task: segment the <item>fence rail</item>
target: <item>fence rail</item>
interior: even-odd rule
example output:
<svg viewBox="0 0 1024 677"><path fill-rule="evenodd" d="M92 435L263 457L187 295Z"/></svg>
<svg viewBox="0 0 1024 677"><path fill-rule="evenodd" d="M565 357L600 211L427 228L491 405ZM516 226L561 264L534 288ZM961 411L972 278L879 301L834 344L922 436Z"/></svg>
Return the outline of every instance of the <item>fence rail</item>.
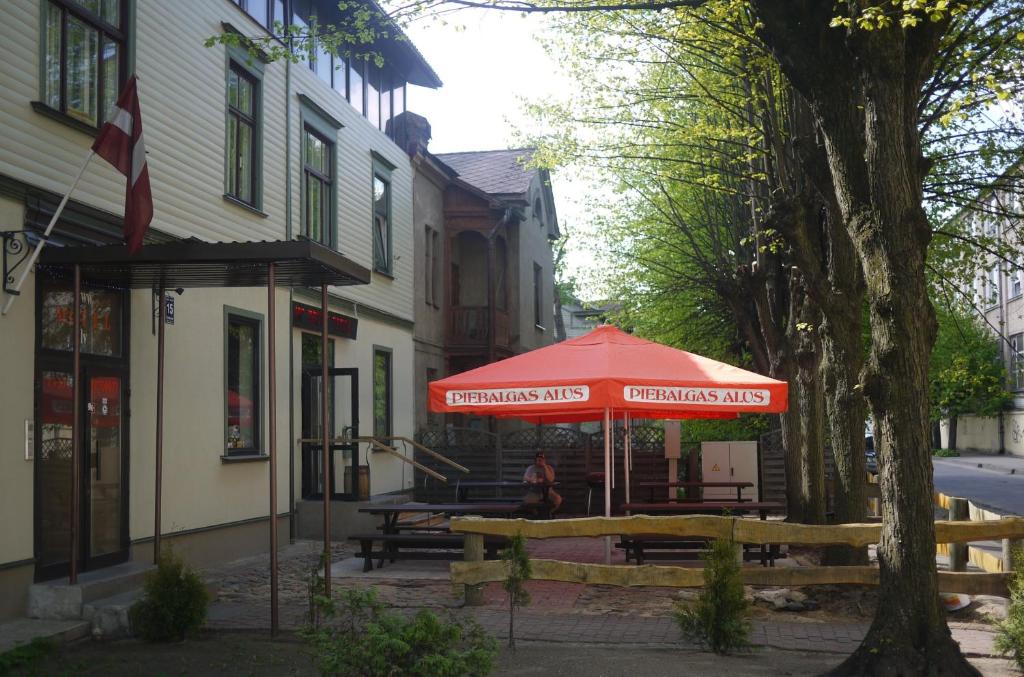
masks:
<svg viewBox="0 0 1024 677"><path fill-rule="evenodd" d="M522 535L529 538L591 537L629 535L648 535L731 539L738 544L785 544L862 546L879 542L882 526L878 524L809 525L718 516L635 516L625 517L572 519L537 521L521 519L487 519L472 517L452 517L451 531L466 534L467 561L451 564L451 582L465 585L467 603L481 599L478 586L484 583L505 580L505 562L484 560L474 555L486 535ZM532 561L533 579L622 586L699 587L703 584L703 569L645 565L638 566L579 563L540 559ZM827 566L802 568L743 568L742 573L745 584L781 586L852 584L879 585L879 569L871 566L842 567ZM937 543L961 543L980 540L1009 539L1016 542L1024 538L1024 518L1011 517L998 520L974 521L936 521L935 526ZM1011 573L975 573L938 571L939 591L1006 596Z"/></svg>

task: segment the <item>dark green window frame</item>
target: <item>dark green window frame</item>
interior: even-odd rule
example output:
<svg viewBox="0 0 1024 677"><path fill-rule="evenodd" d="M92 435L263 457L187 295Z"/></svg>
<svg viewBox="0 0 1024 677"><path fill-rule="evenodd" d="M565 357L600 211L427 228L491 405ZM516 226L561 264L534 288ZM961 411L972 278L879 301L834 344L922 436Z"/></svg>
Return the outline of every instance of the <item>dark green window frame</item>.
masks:
<svg viewBox="0 0 1024 677"><path fill-rule="evenodd" d="M389 437L393 434L393 353L392 349L375 345L373 351L373 367L372 372L373 384L373 437L379 440Z"/></svg>
<svg viewBox="0 0 1024 677"><path fill-rule="evenodd" d="M131 37L134 17L132 0L108 0L101 4L98 15L76 0L44 0L41 4L40 18L39 101L31 104L36 111L93 135L105 121L131 70ZM94 100L81 111L72 106L71 88L77 87L70 75L77 51L88 51L77 55L80 62L95 63L95 70L89 67L94 84L85 79L79 83L83 96ZM77 49L73 49L74 33L83 39Z"/></svg>
<svg viewBox="0 0 1024 677"><path fill-rule="evenodd" d="M262 387L264 379L263 368L263 338L264 316L247 310L224 306L224 417L222 423L224 435L224 456L262 456L263 427L263 400ZM229 433L231 412L230 402L232 355L231 329L233 325L248 327L252 329L256 344L253 352L251 368L253 380L251 410L253 421L252 444L235 446Z"/></svg>
<svg viewBox="0 0 1024 677"><path fill-rule="evenodd" d="M373 271L390 276L394 276L393 261L393 219L392 174L395 166L376 153L373 153L373 169L371 181L371 235L373 251Z"/></svg>
<svg viewBox="0 0 1024 677"><path fill-rule="evenodd" d="M301 234L336 250L338 246L337 183L338 172L337 161L337 134L342 125L308 97L300 94L300 155L303 169L301 187ZM316 166L308 161L307 135L323 143L327 164ZM311 236L311 219L315 214L311 213L310 200L317 197L319 212L322 216L319 226L320 232L317 237ZM319 190L317 195L312 195L314 186Z"/></svg>
<svg viewBox="0 0 1024 677"><path fill-rule="evenodd" d="M262 127L263 123L262 94L263 64L253 59L245 51L229 47L226 71L225 166L225 198L259 211L262 207ZM239 100L232 101L233 83L247 83L252 93L247 112ZM241 151L244 130L250 133L248 152ZM244 189L243 178L249 181L248 191ZM248 168L244 167L245 155L248 155ZM236 85L235 92L240 92L240 86Z"/></svg>

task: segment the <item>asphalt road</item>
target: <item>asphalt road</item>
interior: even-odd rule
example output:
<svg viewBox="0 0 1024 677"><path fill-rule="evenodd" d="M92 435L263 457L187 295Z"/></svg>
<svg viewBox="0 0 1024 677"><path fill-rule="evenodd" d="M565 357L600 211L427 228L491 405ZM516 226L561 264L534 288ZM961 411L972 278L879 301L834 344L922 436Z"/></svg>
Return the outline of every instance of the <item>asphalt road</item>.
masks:
<svg viewBox="0 0 1024 677"><path fill-rule="evenodd" d="M976 504L986 506L1002 514L1024 515L1024 476L1019 469L1016 474L1009 474L1008 470L993 470L977 467L976 457L963 457L956 459L933 458L934 480L936 490L947 495L968 498Z"/></svg>

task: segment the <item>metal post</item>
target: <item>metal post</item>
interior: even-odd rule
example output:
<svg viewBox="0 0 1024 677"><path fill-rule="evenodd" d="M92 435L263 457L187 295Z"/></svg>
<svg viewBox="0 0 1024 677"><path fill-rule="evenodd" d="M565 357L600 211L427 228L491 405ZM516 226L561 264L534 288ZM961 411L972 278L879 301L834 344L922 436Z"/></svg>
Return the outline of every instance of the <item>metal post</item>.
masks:
<svg viewBox="0 0 1024 677"><path fill-rule="evenodd" d="M611 517L611 439L610 410L606 407L604 413L604 458L605 480L604 484L605 502L605 517ZM611 564L611 536L605 536L605 564Z"/></svg>
<svg viewBox="0 0 1024 677"><path fill-rule="evenodd" d="M80 377L81 299L81 273L79 264L74 265L73 298L73 335L72 339L73 361L73 408L71 490L69 585L77 584L79 541L81 465L80 465L82 429L81 424L81 405L82 385Z"/></svg>
<svg viewBox="0 0 1024 677"><path fill-rule="evenodd" d="M948 543L949 571L959 572L966 571L968 559L968 547L967 543ZM949 498L949 512L948 517L950 521L970 521L969 506L966 498Z"/></svg>
<svg viewBox="0 0 1024 677"><path fill-rule="evenodd" d="M268 340L268 384L269 446L270 557L271 613L271 636L277 636L279 621L278 605L278 535L277 512L277 432L276 428L277 402L276 375L276 311L275 296L276 292L275 263L268 263Z"/></svg>
<svg viewBox="0 0 1024 677"><path fill-rule="evenodd" d="M324 590L326 597L331 598L331 579L330 575L331 559L330 543L331 539L331 483L329 437L328 380L328 316L329 312L328 295L328 286L324 283L321 288L322 321L321 326L321 392L322 473L324 549Z"/></svg>
<svg viewBox="0 0 1024 677"><path fill-rule="evenodd" d="M157 335L158 339L157 352L156 411L155 454L155 487L154 510L154 564L159 561L161 546L162 464L163 440L163 420L165 335L166 309L165 290L161 286L158 290L158 298L159 314Z"/></svg>
<svg viewBox="0 0 1024 677"><path fill-rule="evenodd" d="M628 412L624 412L624 469L625 491L625 502L630 504L630 473L632 461L631 436L631 429L630 418Z"/></svg>

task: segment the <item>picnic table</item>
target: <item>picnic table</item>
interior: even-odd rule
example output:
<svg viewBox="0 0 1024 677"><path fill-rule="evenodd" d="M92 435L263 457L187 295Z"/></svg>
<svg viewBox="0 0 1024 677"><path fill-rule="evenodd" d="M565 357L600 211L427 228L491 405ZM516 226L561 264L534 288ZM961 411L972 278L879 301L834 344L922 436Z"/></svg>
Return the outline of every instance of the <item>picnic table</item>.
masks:
<svg viewBox="0 0 1024 677"><path fill-rule="evenodd" d="M638 513L658 515L716 513L727 511L734 513L756 512L761 520L766 520L769 513L783 512L786 505L776 502L728 501L726 502L670 502L648 503L627 503L622 505L622 510L634 514ZM693 549L693 539L685 540L675 537L633 535L621 537L620 545L626 549L628 562L631 551L639 564L643 562L645 557L652 557L646 551L652 549L668 550ZM762 566L774 566L774 560L779 554L779 546L770 546L761 543L759 556Z"/></svg>
<svg viewBox="0 0 1024 677"><path fill-rule="evenodd" d="M468 495L475 489L495 489L502 492L509 489L517 490L521 493L528 491L532 486L543 489L545 500L547 499L547 491L552 487L560 486L560 482L530 484L521 480L515 481L504 481L460 480L456 483L455 492L455 503L504 502L509 502L509 497L500 496L479 497L472 499Z"/></svg>
<svg viewBox="0 0 1024 677"><path fill-rule="evenodd" d="M347 539L360 542L360 550L355 556L364 559L363 572L372 571L372 559L378 559L378 568L382 567L385 559L393 562L397 559L459 559L464 546L464 534L452 534L447 528L433 527L418 529L418 533L403 533L397 519L404 513L442 513L448 515L461 515L465 514L511 516L521 508L521 502L500 503L465 503L431 504L419 503L385 504L360 508L360 512L384 516L379 533L366 533L350 535ZM489 558L496 558L498 549L506 547L508 538L489 536L484 539L485 554ZM380 542L381 550L374 550L373 545Z"/></svg>
<svg viewBox="0 0 1024 677"><path fill-rule="evenodd" d="M668 489L676 487L691 488L698 488L702 490L705 488L736 488L737 494L736 500L739 502L745 501L742 496L742 490L745 488L751 488L755 485L750 482L711 482L689 481L666 481L662 482L654 481L640 482L635 485L638 489L650 489L650 502L655 503L655 494L657 489ZM701 499L695 500L703 500L703 491L701 491ZM694 500L689 497L685 500Z"/></svg>

